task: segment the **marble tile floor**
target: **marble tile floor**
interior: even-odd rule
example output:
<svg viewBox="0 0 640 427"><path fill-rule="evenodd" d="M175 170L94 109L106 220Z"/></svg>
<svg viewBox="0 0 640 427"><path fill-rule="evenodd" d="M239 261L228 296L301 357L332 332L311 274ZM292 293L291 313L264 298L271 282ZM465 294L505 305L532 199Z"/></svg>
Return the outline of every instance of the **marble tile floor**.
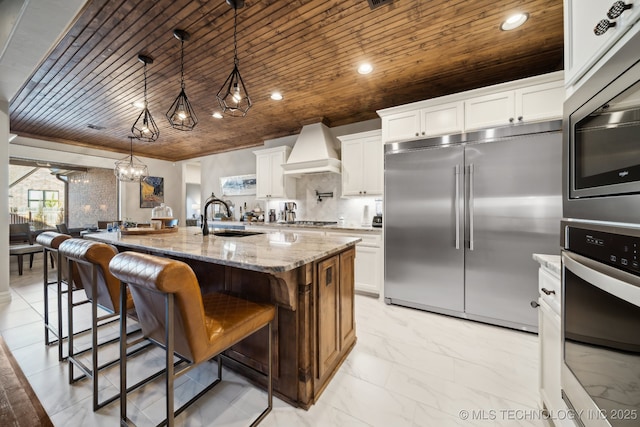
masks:
<svg viewBox="0 0 640 427"><path fill-rule="evenodd" d="M356 300L357 344L316 404L307 411L294 408L275 397L274 408L260 426L409 426L413 427L454 426L546 426L538 409L538 351L536 335L396 306L388 306L381 300L357 295ZM58 363L56 346L44 346L43 318L42 261L36 258L32 271L26 268L23 276L18 276L16 262L11 263L11 302L0 306L0 331L49 415L56 426L118 426L119 406L117 401L93 413L90 380L84 380L69 386L67 362ZM266 404L266 394L249 384L240 376L225 369L222 382L177 418L178 426L247 426ZM140 426L153 426L164 417L163 384L160 380L130 395L128 399L129 416ZM196 393L216 374L215 364L204 364L179 379L176 384L177 405ZM128 375L138 377L163 365L163 353L157 348L134 358ZM119 376L117 366L100 374L100 398L116 393ZM101 337L119 333L116 324L104 327ZM78 315L74 323L79 324L88 320L87 311ZM117 354L116 345L107 348L101 357ZM80 348L87 343L88 336L84 336L75 343ZM50 292L51 302L55 304L55 292Z"/></svg>

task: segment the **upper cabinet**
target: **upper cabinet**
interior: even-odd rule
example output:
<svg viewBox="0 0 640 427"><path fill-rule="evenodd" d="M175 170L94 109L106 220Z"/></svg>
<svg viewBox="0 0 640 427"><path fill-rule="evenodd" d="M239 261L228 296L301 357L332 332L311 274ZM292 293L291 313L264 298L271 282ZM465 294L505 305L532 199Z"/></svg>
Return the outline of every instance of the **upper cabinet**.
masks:
<svg viewBox="0 0 640 427"><path fill-rule="evenodd" d="M383 139L387 142L406 140L462 132L463 128L463 102L454 102L405 112L383 117L382 120L382 128L385 133Z"/></svg>
<svg viewBox="0 0 640 427"><path fill-rule="evenodd" d="M564 0L565 42L565 80L567 87L576 84L612 47L635 23L640 15L640 4L631 5L632 1L596 0Z"/></svg>
<svg viewBox="0 0 640 427"><path fill-rule="evenodd" d="M383 143L404 141L458 133L497 126L562 118L562 107L564 99L564 84L562 72L558 72L455 94L378 111L382 121L382 139Z"/></svg>
<svg viewBox="0 0 640 427"><path fill-rule="evenodd" d="M253 152L256 156L256 198L260 199L277 198L295 198L295 187L296 183L294 178L285 176L281 165L286 162L291 151L291 147L287 146L282 146L269 149L257 150Z"/></svg>
<svg viewBox="0 0 640 427"><path fill-rule="evenodd" d="M375 196L383 194L384 153L380 130L337 137L341 142L342 170L342 196Z"/></svg>
<svg viewBox="0 0 640 427"><path fill-rule="evenodd" d="M562 117L562 107L564 99L564 87L562 79L557 81L529 86L513 90L495 93L469 99L464 102L465 121L464 122L466 131L496 126L502 126L510 124L547 120Z"/></svg>

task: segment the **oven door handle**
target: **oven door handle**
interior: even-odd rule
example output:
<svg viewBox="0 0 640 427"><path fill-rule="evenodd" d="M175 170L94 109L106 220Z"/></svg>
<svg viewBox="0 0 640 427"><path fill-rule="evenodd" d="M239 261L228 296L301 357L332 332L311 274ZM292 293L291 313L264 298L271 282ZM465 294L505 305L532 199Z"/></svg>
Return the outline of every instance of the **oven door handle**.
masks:
<svg viewBox="0 0 640 427"><path fill-rule="evenodd" d="M640 306L640 278L634 275L621 270L601 263L572 252L562 251L562 261L563 267L569 270L584 280L606 292L637 306Z"/></svg>

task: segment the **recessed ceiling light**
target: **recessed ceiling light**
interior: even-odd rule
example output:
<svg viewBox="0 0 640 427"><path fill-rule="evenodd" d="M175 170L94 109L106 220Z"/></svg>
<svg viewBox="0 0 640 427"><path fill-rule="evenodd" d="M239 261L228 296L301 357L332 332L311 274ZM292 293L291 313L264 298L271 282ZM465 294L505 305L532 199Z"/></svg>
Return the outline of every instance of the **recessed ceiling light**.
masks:
<svg viewBox="0 0 640 427"><path fill-rule="evenodd" d="M360 64L357 70L359 74L361 74L365 75L371 73L373 70L373 68L371 64L367 63Z"/></svg>
<svg viewBox="0 0 640 427"><path fill-rule="evenodd" d="M272 100L276 100L278 101L283 99L283 97L281 93L279 92L273 92L270 97Z"/></svg>
<svg viewBox="0 0 640 427"><path fill-rule="evenodd" d="M517 13L512 15L505 20L501 25L501 30L505 31L512 30L521 26L527 21L528 17L528 13Z"/></svg>
<svg viewBox="0 0 640 427"><path fill-rule="evenodd" d="M213 117L217 119L222 119L223 117L221 113L219 112L215 112L212 114L212 118Z"/></svg>

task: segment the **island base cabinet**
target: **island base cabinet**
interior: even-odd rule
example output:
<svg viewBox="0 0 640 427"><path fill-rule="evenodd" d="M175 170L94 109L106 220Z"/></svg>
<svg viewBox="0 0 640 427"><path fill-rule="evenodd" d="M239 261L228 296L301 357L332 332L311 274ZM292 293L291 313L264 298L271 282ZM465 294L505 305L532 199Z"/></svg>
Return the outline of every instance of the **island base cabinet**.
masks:
<svg viewBox="0 0 640 427"><path fill-rule="evenodd" d="M354 307L354 272L355 248L350 248L342 252L319 261L302 266L293 271L274 275L229 267L224 267L224 273L218 277L217 291L221 290L220 276L224 277L224 290L253 301L276 304L277 310L272 343L273 364L272 377L274 394L292 405L307 409L314 404L356 342ZM266 375L268 364L267 329L248 337L225 352L223 364L248 378L253 382L266 388L266 378L247 367L254 368ZM281 290L273 289L294 286L297 290L294 305L280 301ZM207 275L204 269L196 268L201 277Z"/></svg>

